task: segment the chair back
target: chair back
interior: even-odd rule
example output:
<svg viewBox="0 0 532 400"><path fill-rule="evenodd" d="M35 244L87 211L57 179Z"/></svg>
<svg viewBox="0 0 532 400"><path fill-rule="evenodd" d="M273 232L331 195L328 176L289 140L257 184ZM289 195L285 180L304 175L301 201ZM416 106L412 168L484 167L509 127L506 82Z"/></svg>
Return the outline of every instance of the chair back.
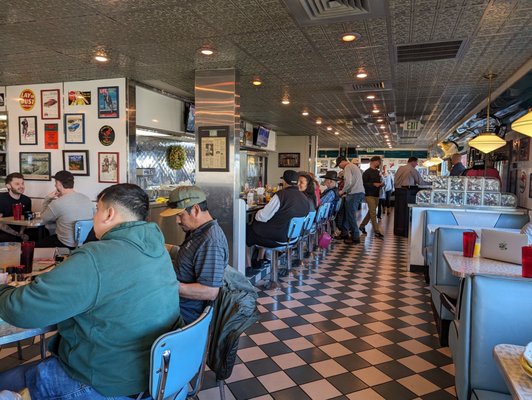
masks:
<svg viewBox="0 0 532 400"><path fill-rule="evenodd" d="M290 243L298 240L302 232L304 226L307 220L307 216L303 216L305 217L293 217L290 222L288 232L288 242Z"/></svg>
<svg viewBox="0 0 532 400"><path fill-rule="evenodd" d="M151 349L149 390L153 399L158 400L174 396L178 399L185 399L188 395L188 385L199 372L199 376L196 380L195 390L197 390L205 362L209 333L209 329L213 314L213 308L209 306L203 312L197 320L184 327L162 335L154 342Z"/></svg>
<svg viewBox="0 0 532 400"><path fill-rule="evenodd" d="M321 204L317 211L316 222L317 224L321 224L327 219L329 207L330 207L330 203L324 203L326 204Z"/></svg>
<svg viewBox="0 0 532 400"><path fill-rule="evenodd" d="M312 211L307 215L306 220L303 229L303 235L307 234L311 229L314 222L315 221L317 212L316 211Z"/></svg>
<svg viewBox="0 0 532 400"><path fill-rule="evenodd" d="M81 246L85 241L90 231L93 227L93 220L91 219L89 220L79 220L75 222L74 227L74 239L77 247Z"/></svg>

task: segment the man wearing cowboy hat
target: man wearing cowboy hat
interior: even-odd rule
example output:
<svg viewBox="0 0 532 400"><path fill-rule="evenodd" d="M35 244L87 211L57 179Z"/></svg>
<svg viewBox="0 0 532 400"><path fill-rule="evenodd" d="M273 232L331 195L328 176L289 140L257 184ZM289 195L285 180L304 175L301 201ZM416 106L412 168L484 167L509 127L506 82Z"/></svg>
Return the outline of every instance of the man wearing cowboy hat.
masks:
<svg viewBox="0 0 532 400"><path fill-rule="evenodd" d="M336 171L331 170L326 172L326 174L319 177L324 179L324 184L327 188L321 195L321 204L331 203L335 203L340 197L338 192L337 183L338 179Z"/></svg>

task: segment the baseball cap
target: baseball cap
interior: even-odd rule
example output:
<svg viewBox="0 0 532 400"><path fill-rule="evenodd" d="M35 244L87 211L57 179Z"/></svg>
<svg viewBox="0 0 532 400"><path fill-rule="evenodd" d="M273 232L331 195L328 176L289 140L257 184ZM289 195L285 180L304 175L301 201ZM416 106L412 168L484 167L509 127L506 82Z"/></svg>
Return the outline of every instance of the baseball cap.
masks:
<svg viewBox="0 0 532 400"><path fill-rule="evenodd" d="M169 200L167 202L167 206L168 208L160 213L160 216L165 217L173 216L182 213L185 209L194 205L206 201L206 195L199 187L195 186L180 186L172 191L169 196Z"/></svg>
<svg viewBox="0 0 532 400"><path fill-rule="evenodd" d="M296 171L292 170L285 170L281 179L283 179L287 184L292 185L297 185L298 181L299 175Z"/></svg>
<svg viewBox="0 0 532 400"><path fill-rule="evenodd" d="M336 166L337 168L342 161L347 161L347 158L344 156L339 156L338 158L337 156L335 168Z"/></svg>
<svg viewBox="0 0 532 400"><path fill-rule="evenodd" d="M74 175L68 171L64 170L60 170L62 171L55 172L57 173L51 177L60 182L64 185L69 183L73 183L74 181Z"/></svg>

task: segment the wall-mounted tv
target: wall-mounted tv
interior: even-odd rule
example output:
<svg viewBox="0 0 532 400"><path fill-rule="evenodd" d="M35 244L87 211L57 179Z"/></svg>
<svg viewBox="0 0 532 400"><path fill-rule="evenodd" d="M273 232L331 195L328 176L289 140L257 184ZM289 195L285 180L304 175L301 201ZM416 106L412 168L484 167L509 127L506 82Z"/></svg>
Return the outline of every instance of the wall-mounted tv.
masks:
<svg viewBox="0 0 532 400"><path fill-rule="evenodd" d="M195 105L192 103L185 103L185 116L184 120L185 124L185 132L194 133L195 131Z"/></svg>
<svg viewBox="0 0 532 400"><path fill-rule="evenodd" d="M259 126L257 132L254 142L255 146L266 147L268 146L269 136L269 130L261 126Z"/></svg>

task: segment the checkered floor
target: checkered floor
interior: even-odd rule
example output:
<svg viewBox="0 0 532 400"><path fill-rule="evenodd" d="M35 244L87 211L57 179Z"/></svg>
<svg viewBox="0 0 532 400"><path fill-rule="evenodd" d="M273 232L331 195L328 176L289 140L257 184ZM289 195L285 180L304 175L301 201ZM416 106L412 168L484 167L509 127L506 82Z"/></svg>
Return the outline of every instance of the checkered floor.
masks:
<svg viewBox="0 0 532 400"><path fill-rule="evenodd" d="M251 327L241 338L237 362L225 388L226 399L274 399L317 400L336 399L367 400L388 399L393 400L414 399L437 400L454 399L454 371L448 348L439 348L429 302L428 291L420 274L406 272L407 239L393 236L393 219L384 215L380 229L386 235L384 240L373 238L370 227L364 242L358 245L347 245L337 241L328 255L318 262L306 261L304 266L292 270L290 275L283 279L283 288L276 291L259 291L260 322ZM212 372L207 371L203 389L199 396L200 400L220 399L219 392ZM6 347L0 351L0 371L18 364L15 347ZM23 349L24 360L38 359L38 347L34 345Z"/></svg>

